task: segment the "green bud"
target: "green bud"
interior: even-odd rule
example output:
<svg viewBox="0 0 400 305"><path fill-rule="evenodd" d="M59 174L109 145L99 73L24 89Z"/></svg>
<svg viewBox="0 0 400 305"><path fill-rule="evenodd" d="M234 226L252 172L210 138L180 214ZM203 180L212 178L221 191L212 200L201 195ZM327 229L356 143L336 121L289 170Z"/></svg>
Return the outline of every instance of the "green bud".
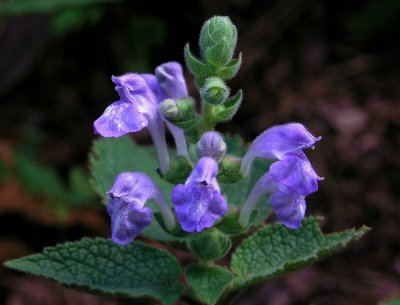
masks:
<svg viewBox="0 0 400 305"><path fill-rule="evenodd" d="M199 43L202 56L211 64L217 66L223 66L232 60L233 52L237 43L237 30L231 21L229 17L223 16L214 16L205 22L201 30Z"/></svg>
<svg viewBox="0 0 400 305"><path fill-rule="evenodd" d="M203 86L200 90L200 94L202 98L203 99L207 102L211 104L217 105L222 103L228 98L230 91L229 87L223 82L223 80L217 77L209 77L205 82Z"/></svg>
<svg viewBox="0 0 400 305"><path fill-rule="evenodd" d="M178 156L171 160L170 165L170 170L165 174L164 179L174 184L184 183L190 174L192 170L192 166L191 164L185 157L181 156Z"/></svg>
<svg viewBox="0 0 400 305"><path fill-rule="evenodd" d="M244 178L240 172L241 159L232 155L226 155L221 161L219 165L219 173L217 177L217 178L219 182L228 184L235 183L244 179Z"/></svg>
<svg viewBox="0 0 400 305"><path fill-rule="evenodd" d="M213 228L214 229L207 230L200 233L191 235L188 242L188 246L191 252L197 257L202 260L206 261L210 261L219 259L225 256L231 247L232 242L230 238L226 235L217 229Z"/></svg>
<svg viewBox="0 0 400 305"><path fill-rule="evenodd" d="M177 117L179 113L179 110L176 102L172 99L166 99L160 104L159 109L163 116L168 119L172 119Z"/></svg>
<svg viewBox="0 0 400 305"><path fill-rule="evenodd" d="M191 128L199 124L199 119L195 110L195 102L191 97L182 98L177 100L167 99L162 102L159 106L160 111L168 121L179 127L184 129Z"/></svg>

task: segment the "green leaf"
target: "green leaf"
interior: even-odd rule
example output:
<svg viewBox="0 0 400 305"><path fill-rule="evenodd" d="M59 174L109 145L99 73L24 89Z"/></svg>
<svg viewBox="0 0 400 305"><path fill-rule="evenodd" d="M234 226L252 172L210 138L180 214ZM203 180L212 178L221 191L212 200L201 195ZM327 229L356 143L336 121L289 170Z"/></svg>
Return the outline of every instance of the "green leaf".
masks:
<svg viewBox="0 0 400 305"><path fill-rule="evenodd" d="M198 78L203 79L205 79L213 74L210 66L204 63L193 55L190 50L190 48L189 44L186 44L184 50L184 55L186 64L188 69L192 74Z"/></svg>
<svg viewBox="0 0 400 305"><path fill-rule="evenodd" d="M231 120L237 112L241 104L243 96L243 94L242 90L239 90L236 95L224 102L224 104L222 105L217 106L215 112L216 112L215 117L216 121L219 122L225 122Z"/></svg>
<svg viewBox="0 0 400 305"><path fill-rule="evenodd" d="M221 67L217 69L216 74L223 79L226 80L233 79L231 78L235 77L239 70L242 63L242 53L240 53L238 59L233 59L227 66Z"/></svg>
<svg viewBox="0 0 400 305"><path fill-rule="evenodd" d="M358 239L370 229L364 226L358 230L349 230L338 233L324 235L320 230L317 217L310 217L303 220L302 228L295 230L287 228L280 224L275 224L261 229L257 231L243 242L235 251L232 256L231 269L238 276L235 280L235 286L242 287L255 283L279 276L286 273L308 266L332 254L341 250L349 243Z"/></svg>
<svg viewBox="0 0 400 305"><path fill-rule="evenodd" d="M147 296L155 298L165 304L173 303L180 296L181 286L178 282L180 271L180 266L174 257L164 250L149 246L137 241L127 246L121 246L104 239L89 239L85 238L80 241L67 243L47 248L41 253L5 262L5 266L18 270L51 279L61 284L91 292L100 293L108 295L135 297Z"/></svg>
<svg viewBox="0 0 400 305"><path fill-rule="evenodd" d="M160 178L156 171L158 164L155 149L152 147L140 146L136 144L127 136L118 138L102 138L95 140L89 157L91 172L91 183L96 193L103 197L103 202L107 203L108 199L106 192L110 190L117 175L122 172L143 172L153 179L157 186L159 186L163 193L165 198L169 201L173 185ZM171 242L180 240L165 232L160 226L157 221L153 221L151 225L145 229L142 233L146 236L160 241ZM149 204L154 212L158 210L154 205Z"/></svg>
<svg viewBox="0 0 400 305"><path fill-rule="evenodd" d="M186 269L186 273L185 273L187 281L190 287L193 288L198 297L207 304L215 304L218 299L222 294L224 290L227 286L232 280L233 276L226 268L213 266L209 267L197 265L189 265Z"/></svg>
<svg viewBox="0 0 400 305"><path fill-rule="evenodd" d="M17 166L17 177L21 184L25 188L32 193L36 195L43 196L43 195L53 200L57 200L61 198L66 192L66 187L61 178L56 171L52 168L39 164L23 152L17 151L15 155Z"/></svg>

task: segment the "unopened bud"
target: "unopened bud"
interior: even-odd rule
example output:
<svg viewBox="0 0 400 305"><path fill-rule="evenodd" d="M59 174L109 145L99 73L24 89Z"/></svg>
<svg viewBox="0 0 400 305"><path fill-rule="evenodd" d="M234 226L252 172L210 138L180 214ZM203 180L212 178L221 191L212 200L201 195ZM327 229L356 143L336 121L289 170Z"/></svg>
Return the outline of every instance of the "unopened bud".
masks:
<svg viewBox="0 0 400 305"><path fill-rule="evenodd" d="M230 89L229 88L223 81L223 80L217 77L211 77L207 79L206 80L203 86L200 91L200 94L203 99L207 102L215 105L223 103L228 97L230 93Z"/></svg>
<svg viewBox="0 0 400 305"><path fill-rule="evenodd" d="M214 16L205 22L201 30L199 43L202 56L211 64L219 66L227 64L232 58L234 49L235 49L237 41L237 29L231 21L229 17L223 16Z"/></svg>
<svg viewBox="0 0 400 305"><path fill-rule="evenodd" d="M212 158L217 161L219 161L225 155L227 150L227 146L222 137L219 133L214 131L210 131L205 133L198 142L196 146L197 153L199 158L204 157L208 157Z"/></svg>
<svg viewBox="0 0 400 305"><path fill-rule="evenodd" d="M179 110L176 102L172 99L166 99L160 104L159 109L161 113L162 113L164 117L168 119L172 119L177 117L179 113Z"/></svg>
<svg viewBox="0 0 400 305"><path fill-rule="evenodd" d="M205 261L216 260L224 257L231 247L232 243L230 238L226 235L218 230L214 228L213 229L204 231L199 234L193 234L188 242L188 246L190 250L194 255L200 259Z"/></svg>
<svg viewBox="0 0 400 305"><path fill-rule="evenodd" d="M241 159L237 157L232 155L228 155L223 158L219 164L219 173L217 177L219 182L228 184L232 183L235 183L244 179L243 175L240 173Z"/></svg>

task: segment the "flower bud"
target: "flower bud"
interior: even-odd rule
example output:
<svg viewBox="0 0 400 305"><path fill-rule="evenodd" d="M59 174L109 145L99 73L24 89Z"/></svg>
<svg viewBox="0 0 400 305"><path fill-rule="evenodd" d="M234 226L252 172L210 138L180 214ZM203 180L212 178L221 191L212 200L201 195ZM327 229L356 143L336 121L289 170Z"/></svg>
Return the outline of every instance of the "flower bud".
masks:
<svg viewBox="0 0 400 305"><path fill-rule="evenodd" d="M192 170L192 166L189 161L185 157L181 156L176 156L176 157L172 159L170 165L170 170L165 174L164 179L174 184L183 183L184 183L187 178L190 174Z"/></svg>
<svg viewBox="0 0 400 305"><path fill-rule="evenodd" d="M219 182L228 184L232 183L235 183L244 179L244 176L240 173L241 159L237 157L230 155L224 157L221 161L219 165L219 173L217 177Z"/></svg>
<svg viewBox="0 0 400 305"><path fill-rule="evenodd" d="M217 66L223 66L232 60L234 50L237 42L237 30L231 21L229 17L223 16L214 16L204 23L200 35L200 40L199 40L201 55L211 64Z"/></svg>
<svg viewBox="0 0 400 305"><path fill-rule="evenodd" d="M179 113L179 110L176 102L172 99L166 99L160 104L159 109L163 116L168 119L172 119L177 117Z"/></svg>
<svg viewBox="0 0 400 305"><path fill-rule="evenodd" d="M216 77L211 77L207 79L206 80L203 86L200 90L200 94L202 98L203 99L207 102L211 104L217 105L223 103L228 97L230 93L230 89L229 88L220 78Z"/></svg>
<svg viewBox="0 0 400 305"><path fill-rule="evenodd" d="M216 229L213 229L205 231L201 233L192 235L189 241L188 246L190 250L194 255L200 259L205 261L216 260L220 258L224 257L231 247L231 239L226 235L220 231Z"/></svg>
<svg viewBox="0 0 400 305"><path fill-rule="evenodd" d="M227 150L227 146L222 137L219 133L214 131L210 131L205 133L199 141L196 146L197 153L200 158L205 157L209 157L217 161L218 161L225 155Z"/></svg>

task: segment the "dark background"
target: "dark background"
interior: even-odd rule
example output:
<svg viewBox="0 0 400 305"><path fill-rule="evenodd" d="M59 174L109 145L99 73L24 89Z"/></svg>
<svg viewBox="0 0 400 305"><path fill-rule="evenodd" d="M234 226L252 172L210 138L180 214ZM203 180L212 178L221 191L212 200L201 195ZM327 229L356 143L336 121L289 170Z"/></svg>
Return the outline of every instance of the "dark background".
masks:
<svg viewBox="0 0 400 305"><path fill-rule="evenodd" d="M243 88L245 95L244 102L235 119L227 124L218 126L221 131L241 135L248 141L272 125L293 121L303 122L315 135L322 135L323 139L308 155L318 173L325 177L318 192L308 198L308 214L324 215L323 230L329 232L367 224L373 229L364 238L344 251L312 267L249 289L237 300L236 304L272 305L301 304L335 305L354 304L374 304L400 294L399 210L400 120L400 1L396 0L324 0L258 0L161 2L147 1L123 1L115 2L83 0L65 1L0 1L0 261L40 251L44 246L88 236L109 236L109 222L103 207L87 183L87 157L93 137L92 123L112 101L118 99L109 77L130 71L150 72L160 63L171 60L183 61L183 46L188 41L196 51L199 30L204 20L214 15L229 15L239 30L238 50L243 52L244 63L237 77L228 84L234 89ZM30 304L116 304L129 302L93 296L62 288L47 281L18 274L0 267L0 303L9 305ZM140 143L149 143L148 133L141 133L134 136ZM187 74L191 92L196 97L191 75ZM128 304L142 304L139 300Z"/></svg>

